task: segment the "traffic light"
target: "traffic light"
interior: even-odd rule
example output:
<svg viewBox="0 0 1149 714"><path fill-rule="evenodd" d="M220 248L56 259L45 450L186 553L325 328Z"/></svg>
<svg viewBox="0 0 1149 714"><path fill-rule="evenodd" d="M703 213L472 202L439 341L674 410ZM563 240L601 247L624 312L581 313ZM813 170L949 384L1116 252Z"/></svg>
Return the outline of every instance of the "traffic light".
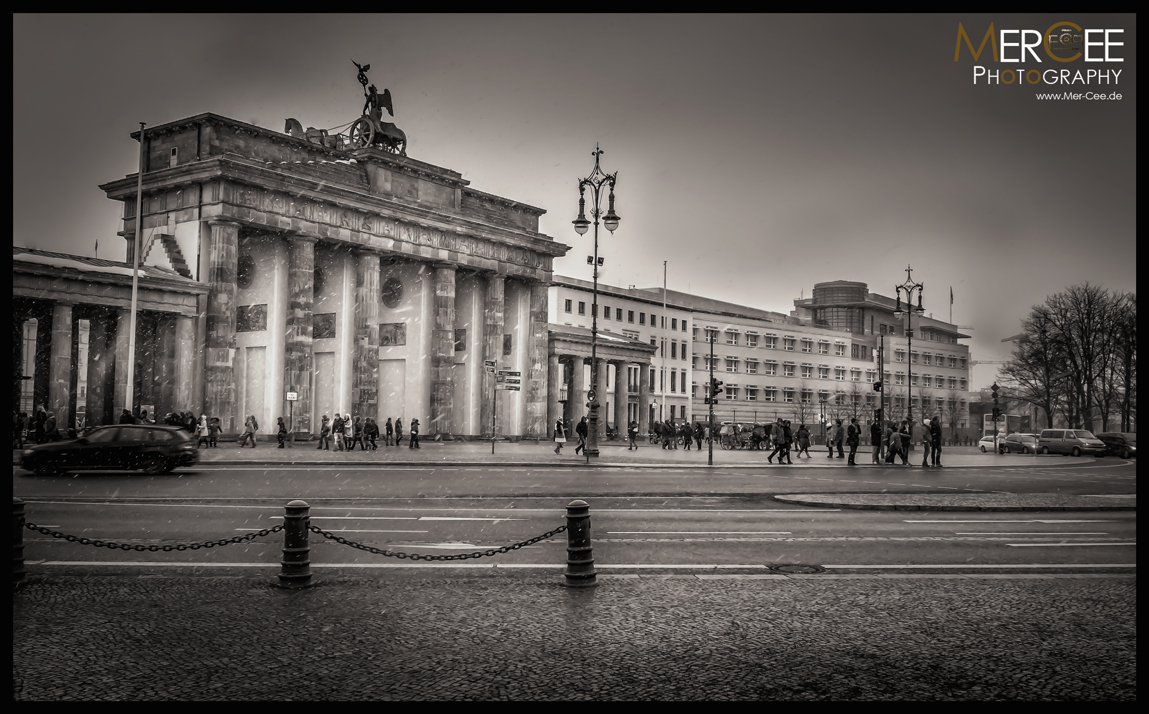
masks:
<svg viewBox="0 0 1149 714"><path fill-rule="evenodd" d="M718 397L720 388L723 386L724 382L720 381L715 378L712 378L711 383L711 394L714 399Z"/></svg>
<svg viewBox="0 0 1149 714"><path fill-rule="evenodd" d="M883 390L883 385L881 381L879 381L874 383L873 390L878 392L882 392Z"/></svg>
<svg viewBox="0 0 1149 714"><path fill-rule="evenodd" d="M999 421L1001 414L1001 410L995 406L992 411L992 418L994 422Z"/></svg>
<svg viewBox="0 0 1149 714"><path fill-rule="evenodd" d="M992 398L996 404L998 400L998 390L999 388L995 381L991 388Z"/></svg>

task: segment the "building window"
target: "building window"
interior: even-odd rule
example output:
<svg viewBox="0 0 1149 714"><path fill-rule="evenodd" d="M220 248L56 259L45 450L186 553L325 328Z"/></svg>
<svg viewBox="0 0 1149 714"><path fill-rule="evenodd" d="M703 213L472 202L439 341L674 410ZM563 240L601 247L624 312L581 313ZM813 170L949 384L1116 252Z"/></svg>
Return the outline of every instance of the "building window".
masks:
<svg viewBox="0 0 1149 714"><path fill-rule="evenodd" d="M929 353L923 353L923 364L927 366L932 366L932 355Z"/></svg>
<svg viewBox="0 0 1149 714"><path fill-rule="evenodd" d="M861 381L861 369L851 369L851 380L857 382Z"/></svg>
<svg viewBox="0 0 1149 714"><path fill-rule="evenodd" d="M915 374L912 374L910 380L911 386L918 386L919 382L919 375Z"/></svg>
<svg viewBox="0 0 1149 714"><path fill-rule="evenodd" d="M764 397L763 401L770 402L777 402L777 390L772 387L767 387L763 389L764 393Z"/></svg>
<svg viewBox="0 0 1149 714"><path fill-rule="evenodd" d="M731 345L738 345L738 333L734 331L728 330L726 333L726 344Z"/></svg>
<svg viewBox="0 0 1149 714"><path fill-rule="evenodd" d="M957 366L957 362L956 357L952 356L949 356L948 361L948 366L951 368L956 368Z"/></svg>
<svg viewBox="0 0 1149 714"><path fill-rule="evenodd" d="M825 365L820 365L818 368L818 379L829 379L829 367Z"/></svg>
<svg viewBox="0 0 1149 714"><path fill-rule="evenodd" d="M725 386L725 399L731 401L735 400L737 395L737 387L733 386Z"/></svg>
<svg viewBox="0 0 1149 714"><path fill-rule="evenodd" d="M773 335L765 335L763 339L764 341L764 347L770 349L777 349L777 337Z"/></svg>
<svg viewBox="0 0 1149 714"><path fill-rule="evenodd" d="M959 362L961 370L962 369L966 369L967 367L967 359L963 357L959 358Z"/></svg>
<svg viewBox="0 0 1149 714"><path fill-rule="evenodd" d="M670 373L670 390L673 394L677 391L676 386L677 381L676 378L677 375L676 370L672 369Z"/></svg>
<svg viewBox="0 0 1149 714"><path fill-rule="evenodd" d="M895 385L905 385L905 373L899 372L895 374Z"/></svg>
<svg viewBox="0 0 1149 714"><path fill-rule="evenodd" d="M707 342L716 342L717 340L718 330L715 328L705 328L705 337Z"/></svg>
<svg viewBox="0 0 1149 714"><path fill-rule="evenodd" d="M867 408L871 409L875 407L876 400L875 399L875 395L872 393L868 393L865 400Z"/></svg>
<svg viewBox="0 0 1149 714"><path fill-rule="evenodd" d="M697 327L694 327L692 331L692 341L698 341L698 337L699 331Z"/></svg>
<svg viewBox="0 0 1149 714"><path fill-rule="evenodd" d="M784 371L783 376L788 377L795 377L795 367L794 363L784 363L783 367Z"/></svg>
<svg viewBox="0 0 1149 714"><path fill-rule="evenodd" d="M757 389L753 387L747 387L745 391L746 391L746 395L745 399L748 401L757 401Z"/></svg>
<svg viewBox="0 0 1149 714"><path fill-rule="evenodd" d="M953 377L949 377L948 382L948 387L952 390L956 389L957 385L957 380Z"/></svg>
<svg viewBox="0 0 1149 714"><path fill-rule="evenodd" d="M650 368L649 373L649 389L654 392L656 379L655 374L655 370L652 368Z"/></svg>
<svg viewBox="0 0 1149 714"><path fill-rule="evenodd" d="M835 348L835 354L838 356L845 356L845 343L836 343Z"/></svg>
<svg viewBox="0 0 1149 714"><path fill-rule="evenodd" d="M783 400L788 403L794 402L795 390L787 388L783 390Z"/></svg>
<svg viewBox="0 0 1149 714"><path fill-rule="evenodd" d="M671 340L671 359L677 359L677 342Z"/></svg>
<svg viewBox="0 0 1149 714"><path fill-rule="evenodd" d="M641 325L645 325L646 323L646 313L639 312L639 324Z"/></svg>
<svg viewBox="0 0 1149 714"><path fill-rule="evenodd" d="M566 299L564 302L564 312L570 314L573 308L571 299Z"/></svg>
<svg viewBox="0 0 1149 714"><path fill-rule="evenodd" d="M829 354L829 341L819 341L818 346L818 354Z"/></svg>
<svg viewBox="0 0 1149 714"><path fill-rule="evenodd" d="M783 337L784 350L789 351L794 351L796 339L792 337Z"/></svg>
<svg viewBox="0 0 1149 714"><path fill-rule="evenodd" d="M738 360L733 358L726 358L725 363L727 372L738 372Z"/></svg>
<svg viewBox="0 0 1149 714"><path fill-rule="evenodd" d="M813 365L803 364L801 367L801 374L802 378L812 378L813 374Z"/></svg>
<svg viewBox="0 0 1149 714"><path fill-rule="evenodd" d="M965 379L960 379L959 382L961 391L967 391L967 380Z"/></svg>
<svg viewBox="0 0 1149 714"><path fill-rule="evenodd" d="M911 363L916 364L920 363L919 362L919 353L917 352L912 352L911 355Z"/></svg>
<svg viewBox="0 0 1149 714"><path fill-rule="evenodd" d="M683 341L681 344L681 358L683 361L687 360L688 355L687 342Z"/></svg>
<svg viewBox="0 0 1149 714"><path fill-rule="evenodd" d="M838 381L845 381L845 368L841 367L835 367L835 379Z"/></svg>
<svg viewBox="0 0 1149 714"><path fill-rule="evenodd" d="M651 336L650 341L651 346L653 346L657 347L657 339L655 336Z"/></svg>
<svg viewBox="0 0 1149 714"><path fill-rule="evenodd" d="M455 330L454 351L458 352L462 351L466 351L466 328L457 328Z"/></svg>
<svg viewBox="0 0 1149 714"><path fill-rule="evenodd" d="M611 320L611 310L608 306L604 306L603 311L603 316L605 320Z"/></svg>
<svg viewBox="0 0 1149 714"><path fill-rule="evenodd" d="M804 404L810 404L813 398L813 394L812 390L801 390L801 402Z"/></svg>
<svg viewBox="0 0 1149 714"><path fill-rule="evenodd" d="M634 311L629 309L627 313L628 317L627 322L633 324L634 322Z"/></svg>
<svg viewBox="0 0 1149 714"><path fill-rule="evenodd" d="M757 360L750 360L746 360L747 372L749 374L757 374L758 364Z"/></svg>
<svg viewBox="0 0 1149 714"><path fill-rule="evenodd" d="M681 323L681 328L683 332L687 332L687 320L684 318Z"/></svg>
<svg viewBox="0 0 1149 714"><path fill-rule="evenodd" d="M673 330L677 330L678 328L678 321L676 318L672 318L671 323L671 329Z"/></svg>
<svg viewBox="0 0 1149 714"><path fill-rule="evenodd" d="M773 361L765 361L764 364L764 374L771 376L777 376L777 363Z"/></svg>
<svg viewBox="0 0 1149 714"><path fill-rule="evenodd" d="M637 331L627 330L623 330L622 333L625 337L636 340L640 339L639 338L639 334Z"/></svg>
<svg viewBox="0 0 1149 714"><path fill-rule="evenodd" d="M870 383L875 382L876 376L876 370L866 370L866 381Z"/></svg>
<svg viewBox="0 0 1149 714"><path fill-rule="evenodd" d="M922 375L923 385L925 387L932 387L932 379L931 375Z"/></svg>
<svg viewBox="0 0 1149 714"><path fill-rule="evenodd" d="M895 362L905 362L905 351L900 349L895 349Z"/></svg>
<svg viewBox="0 0 1149 714"><path fill-rule="evenodd" d="M758 345L758 335L755 333L746 333L746 347L756 348Z"/></svg>
<svg viewBox="0 0 1149 714"><path fill-rule="evenodd" d="M801 339L801 348L803 352L808 353L812 353L813 349L813 340L805 338Z"/></svg>
<svg viewBox="0 0 1149 714"><path fill-rule="evenodd" d="M585 315L585 310L586 304L582 301L578 301L578 315Z"/></svg>

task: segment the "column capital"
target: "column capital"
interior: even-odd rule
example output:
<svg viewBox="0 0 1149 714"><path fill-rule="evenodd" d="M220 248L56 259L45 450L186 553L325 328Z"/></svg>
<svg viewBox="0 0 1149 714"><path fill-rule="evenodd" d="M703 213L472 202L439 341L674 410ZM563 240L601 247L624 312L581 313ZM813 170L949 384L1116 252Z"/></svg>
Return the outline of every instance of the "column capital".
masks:
<svg viewBox="0 0 1149 714"><path fill-rule="evenodd" d="M357 244L352 247L352 253L358 257L374 255L377 256L382 257L384 253L383 249L379 247L367 245Z"/></svg>
<svg viewBox="0 0 1149 714"><path fill-rule="evenodd" d="M431 262L430 265L433 269L450 269L456 271L458 270L459 266L453 263L450 263L438 261L439 262Z"/></svg>
<svg viewBox="0 0 1149 714"><path fill-rule="evenodd" d="M222 227L233 226L238 229L243 225L235 221L224 219L208 219L207 222L211 227Z"/></svg>
<svg viewBox="0 0 1149 714"><path fill-rule="evenodd" d="M292 233L287 236L289 241L295 243L317 243L319 240L319 236L313 234L303 233Z"/></svg>

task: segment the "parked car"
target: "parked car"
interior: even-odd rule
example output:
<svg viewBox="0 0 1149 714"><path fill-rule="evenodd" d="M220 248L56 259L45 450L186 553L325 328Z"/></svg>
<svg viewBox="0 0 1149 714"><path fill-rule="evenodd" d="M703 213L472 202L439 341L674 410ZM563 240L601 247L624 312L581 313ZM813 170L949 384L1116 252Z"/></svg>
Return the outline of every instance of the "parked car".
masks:
<svg viewBox="0 0 1149 714"><path fill-rule="evenodd" d="M982 453L992 452L995 451L995 437L992 435L982 436L977 445ZM996 448L998 453L1001 453L1001 445L1005 438L999 435L996 439L997 443Z"/></svg>
<svg viewBox="0 0 1149 714"><path fill-rule="evenodd" d="M1004 453L1015 453L1028 454L1037 453L1038 448L1037 444L1038 438L1036 434L1020 433L1011 433L1003 441L999 440L999 446Z"/></svg>
<svg viewBox="0 0 1149 714"><path fill-rule="evenodd" d="M1136 456L1136 433L1107 432L1109 433L1100 433L1095 436L1106 445L1108 454L1127 459Z"/></svg>
<svg viewBox="0 0 1149 714"><path fill-rule="evenodd" d="M176 467L195 464L200 458L194 442L184 429L155 425L116 425L96 429L80 438L34 446L23 451L20 463L21 468L43 475L80 470L142 470L150 474L164 473Z"/></svg>
<svg viewBox="0 0 1149 714"><path fill-rule="evenodd" d="M1067 454L1077 457L1083 454L1104 455L1107 451L1107 446L1088 430L1076 429L1047 429L1042 431L1038 439L1039 453L1046 454L1052 453Z"/></svg>

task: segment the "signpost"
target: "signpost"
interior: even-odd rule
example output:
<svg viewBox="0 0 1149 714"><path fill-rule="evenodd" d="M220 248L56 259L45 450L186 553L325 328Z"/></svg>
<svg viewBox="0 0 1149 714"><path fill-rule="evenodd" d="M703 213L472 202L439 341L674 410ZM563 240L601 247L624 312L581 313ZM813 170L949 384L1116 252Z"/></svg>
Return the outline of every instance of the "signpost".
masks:
<svg viewBox="0 0 1149 714"><path fill-rule="evenodd" d="M485 371L489 373L495 373L495 383L492 398L492 454L495 454L495 442L497 438L496 430L497 426L497 391L520 391L521 385L521 371L496 370L495 362L489 360L484 363Z"/></svg>
<svg viewBox="0 0 1149 714"><path fill-rule="evenodd" d="M293 427L293 403L298 400L298 396L297 392L291 391L286 392L286 399L289 403L289 425L290 439L289 443L293 446L295 438L295 433Z"/></svg>

